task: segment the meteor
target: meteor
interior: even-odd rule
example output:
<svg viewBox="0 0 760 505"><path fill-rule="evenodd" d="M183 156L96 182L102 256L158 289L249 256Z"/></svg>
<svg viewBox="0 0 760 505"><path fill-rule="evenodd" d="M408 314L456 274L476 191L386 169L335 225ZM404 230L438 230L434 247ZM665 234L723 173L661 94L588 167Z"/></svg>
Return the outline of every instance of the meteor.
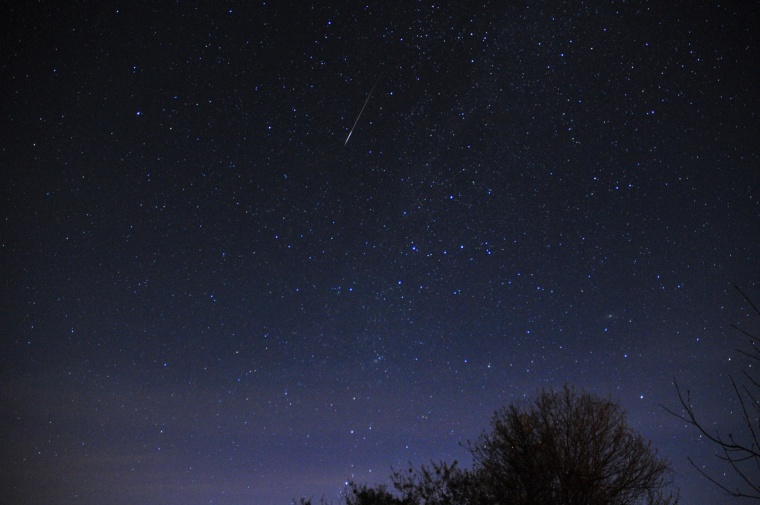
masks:
<svg viewBox="0 0 760 505"><path fill-rule="evenodd" d="M367 105L369 100L373 93L375 88L379 81L380 77L379 75L366 99L361 109L359 114L356 119L344 143L344 147L345 147L351 136L357 124Z"/></svg>

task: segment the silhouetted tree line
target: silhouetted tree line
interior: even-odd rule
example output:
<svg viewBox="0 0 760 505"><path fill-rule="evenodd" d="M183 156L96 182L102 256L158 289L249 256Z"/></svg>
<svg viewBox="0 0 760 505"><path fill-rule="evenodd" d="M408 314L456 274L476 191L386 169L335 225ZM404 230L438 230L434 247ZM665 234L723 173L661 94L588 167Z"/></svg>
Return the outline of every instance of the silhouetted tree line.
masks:
<svg viewBox="0 0 760 505"><path fill-rule="evenodd" d="M623 411L615 402L565 386L561 391L542 390L533 401L525 405L511 405L496 412L491 421L491 429L467 446L473 458L472 469L465 469L445 462L393 472L391 476L392 487L350 484L343 499L346 505L632 505L640 504L659 505L678 503L678 495L669 491L669 461L658 458L656 450L638 434L627 425ZM311 505L311 500L301 499L298 504Z"/></svg>

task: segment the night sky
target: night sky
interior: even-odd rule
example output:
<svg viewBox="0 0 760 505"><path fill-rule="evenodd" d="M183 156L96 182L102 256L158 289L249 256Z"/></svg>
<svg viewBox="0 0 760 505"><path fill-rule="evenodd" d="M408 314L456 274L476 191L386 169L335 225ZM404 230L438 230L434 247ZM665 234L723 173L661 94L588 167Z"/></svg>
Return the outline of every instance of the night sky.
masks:
<svg viewBox="0 0 760 505"><path fill-rule="evenodd" d="M631 425L671 460L685 503L703 505L725 502L723 496L688 464L687 456L721 475L711 447L659 405L678 406L672 378L690 389L707 425L726 434L737 422L728 373L739 374L749 363L733 350L746 344L730 324L759 329L734 284L760 300L760 49L760 10L755 2L563 1L407 2L14 2L3 11L0 253L2 257L0 372L0 501L4 504L285 504L300 496L337 499L346 481L384 483L391 468L443 459L471 463L462 445L485 429L495 409L567 382L622 403Z"/></svg>

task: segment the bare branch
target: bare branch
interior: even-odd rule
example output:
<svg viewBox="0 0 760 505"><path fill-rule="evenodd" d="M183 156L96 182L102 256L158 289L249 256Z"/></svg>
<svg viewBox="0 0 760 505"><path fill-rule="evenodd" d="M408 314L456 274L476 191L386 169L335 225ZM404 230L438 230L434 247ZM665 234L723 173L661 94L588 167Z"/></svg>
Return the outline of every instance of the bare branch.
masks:
<svg viewBox="0 0 760 505"><path fill-rule="evenodd" d="M760 310L753 302L748 295L746 295L738 285L734 285L735 289L741 294L745 301L746 302L750 305L757 315L760 316Z"/></svg>
<svg viewBox="0 0 760 505"><path fill-rule="evenodd" d="M679 402L682 408L682 413L676 412L664 406L663 407L667 412L684 422L696 428L701 435L718 448L717 458L728 465L732 472L746 488L732 489L708 474L689 458L690 462L699 473L729 495L738 498L748 498L760 500L760 379L754 377L744 370L741 375L747 380L747 384L738 384L734 377L730 376L731 385L736 399L739 403L738 416L743 427L741 435L736 436L731 433L724 437L717 431L708 431L698 418L692 404L689 390L683 391L674 377L674 384ZM760 338L732 323L731 326L749 339L750 351L736 350L742 355L760 362ZM739 287L734 286L756 314L760 316L760 310Z"/></svg>

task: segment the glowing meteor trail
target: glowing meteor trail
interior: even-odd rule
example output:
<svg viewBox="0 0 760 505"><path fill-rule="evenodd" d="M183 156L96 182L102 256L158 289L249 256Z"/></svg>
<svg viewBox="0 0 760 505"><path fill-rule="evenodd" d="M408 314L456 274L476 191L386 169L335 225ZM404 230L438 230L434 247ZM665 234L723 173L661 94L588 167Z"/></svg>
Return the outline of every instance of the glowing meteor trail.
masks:
<svg viewBox="0 0 760 505"><path fill-rule="evenodd" d="M367 104L373 93L375 88L379 81L380 77L379 75L366 99L361 110L354 123L344 143L344 148L349 140L357 124L367 105Z"/></svg>

